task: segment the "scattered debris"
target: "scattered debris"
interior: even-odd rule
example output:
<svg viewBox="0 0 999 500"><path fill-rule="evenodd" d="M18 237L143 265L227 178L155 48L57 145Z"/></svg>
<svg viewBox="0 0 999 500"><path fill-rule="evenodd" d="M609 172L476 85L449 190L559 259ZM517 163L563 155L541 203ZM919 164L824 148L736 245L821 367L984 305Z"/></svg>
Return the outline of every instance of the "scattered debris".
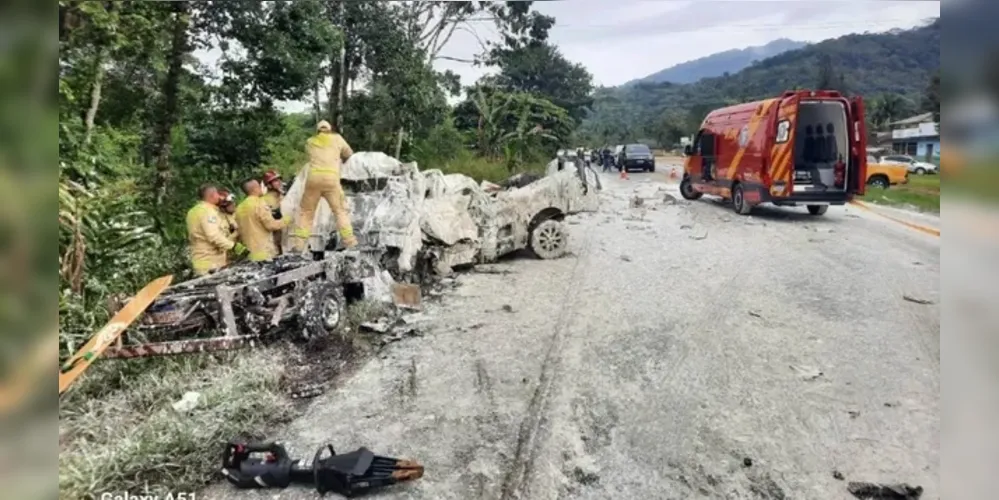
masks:
<svg viewBox="0 0 999 500"><path fill-rule="evenodd" d="M703 240L707 238L708 234L708 233L707 229L702 228L701 230L697 231L690 235L689 236L690 239L697 240Z"/></svg>
<svg viewBox="0 0 999 500"><path fill-rule="evenodd" d="M727 215L723 215L719 217L719 218L721 222L729 222L731 221L731 217Z"/></svg>
<svg viewBox="0 0 999 500"><path fill-rule="evenodd" d="M906 484L880 484L860 482L848 482L847 490L858 499L867 500L918 500L921 496L924 489L920 486L913 486Z"/></svg>
<svg viewBox="0 0 999 500"><path fill-rule="evenodd" d="M749 457L745 457L743 460L743 466L748 468L753 466L753 460Z"/></svg>
<svg viewBox="0 0 999 500"><path fill-rule="evenodd" d="M818 226L820 227L815 227L814 226L813 231L819 233L823 233L827 234L835 232L833 228L831 228L823 226Z"/></svg>
<svg viewBox="0 0 999 500"><path fill-rule="evenodd" d="M625 255L621 255L619 259L625 262L631 262L632 260L629 256Z"/></svg>
<svg viewBox="0 0 999 500"><path fill-rule="evenodd" d="M844 214L844 216L848 218L860 218L860 216L855 214L849 213Z"/></svg>
<svg viewBox="0 0 999 500"><path fill-rule="evenodd" d="M930 305L935 303L932 300L917 298L909 295L903 295L903 299L910 302L922 305Z"/></svg>
<svg viewBox="0 0 999 500"><path fill-rule="evenodd" d="M202 396L199 392L189 391L183 394L182 398L171 405L173 409L179 413L187 413L195 409L198 405Z"/></svg>
<svg viewBox="0 0 999 500"><path fill-rule="evenodd" d="M680 227L681 230L689 230L693 228L693 225L691 224L681 224Z"/></svg>
<svg viewBox="0 0 999 500"><path fill-rule="evenodd" d="M399 283L395 283L392 287L392 291L393 303L397 306L403 308L420 310L421 306L421 291L419 286L411 284Z"/></svg>
<svg viewBox="0 0 999 500"><path fill-rule="evenodd" d="M762 318L761 312L760 314L759 312L752 310L751 310L747 313L751 316L759 318Z"/></svg>
<svg viewBox="0 0 999 500"><path fill-rule="evenodd" d="M514 311L513 307L512 306L508 304L504 304L501 309L505 312L509 313L513 313Z"/></svg>
<svg viewBox="0 0 999 500"><path fill-rule="evenodd" d="M330 491L349 498L381 487L422 478L425 467L412 460L378 456L363 446L354 452L337 454L331 444L319 449L312 460L296 460L291 458L285 448L277 443L239 443L231 442L226 445L221 472L231 484L240 489L285 488L295 481L315 487L321 496Z"/></svg>
<svg viewBox="0 0 999 500"><path fill-rule="evenodd" d="M845 479L844 475L839 471L837 470L833 470L832 473L833 478L841 481Z"/></svg>
<svg viewBox="0 0 999 500"><path fill-rule="evenodd" d="M885 402L883 406L889 408L896 407L900 404L893 402Z"/></svg>
<svg viewBox="0 0 999 500"><path fill-rule="evenodd" d="M664 193L663 196L662 202L665 204L669 205L673 205L677 204L678 200L676 197L669 193Z"/></svg>
<svg viewBox="0 0 999 500"><path fill-rule="evenodd" d="M366 322L361 324L360 327L363 330L370 331L376 333L382 334L386 333L390 330L391 326L390 321L386 318L382 318L377 321L373 322Z"/></svg>
<svg viewBox="0 0 999 500"><path fill-rule="evenodd" d="M630 208L638 208L644 205L644 199L636 195L636 196L632 197L629 204Z"/></svg>
<svg viewBox="0 0 999 500"><path fill-rule="evenodd" d="M922 266L923 264L922 262L918 261L914 261L913 260L912 265L917 266Z"/></svg>
<svg viewBox="0 0 999 500"><path fill-rule="evenodd" d="M850 410L849 409L848 414L851 419L855 419L859 417L860 415L860 411L854 410Z"/></svg>
<svg viewBox="0 0 999 500"><path fill-rule="evenodd" d="M823 372L814 367L806 366L790 365L790 368L795 371L802 380L809 381L815 380L822 376L823 376Z"/></svg>

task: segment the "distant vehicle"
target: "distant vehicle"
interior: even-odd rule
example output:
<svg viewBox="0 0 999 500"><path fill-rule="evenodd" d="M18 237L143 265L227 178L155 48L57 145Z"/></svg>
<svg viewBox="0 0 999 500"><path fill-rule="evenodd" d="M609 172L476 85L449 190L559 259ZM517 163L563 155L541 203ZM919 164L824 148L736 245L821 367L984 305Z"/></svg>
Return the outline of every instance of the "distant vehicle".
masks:
<svg viewBox="0 0 999 500"><path fill-rule="evenodd" d="M892 185L904 184L908 183L909 177L909 172L908 168L905 164L888 162L883 159L879 162L872 156L868 156L867 176L866 185L883 189L887 189Z"/></svg>
<svg viewBox="0 0 999 500"><path fill-rule="evenodd" d="M655 172L655 159L649 147L644 144L630 144L623 147L618 156L618 163L619 167L625 170L642 170L648 172Z"/></svg>
<svg viewBox="0 0 999 500"><path fill-rule="evenodd" d="M914 173L918 175L934 174L938 174L939 172L937 165L927 162L918 161L907 155L888 155L881 158L881 163L893 163L905 165L910 173Z"/></svg>
<svg viewBox="0 0 999 500"><path fill-rule="evenodd" d="M684 174L680 186L681 196L692 201L708 193L731 201L735 212L748 215L757 204L768 203L784 206L805 205L811 215L823 215L830 205L843 205L864 192L867 177L866 132L863 98L859 97L848 98L836 91L800 91L787 91L774 98L713 110L704 120L691 146L685 148Z"/></svg>

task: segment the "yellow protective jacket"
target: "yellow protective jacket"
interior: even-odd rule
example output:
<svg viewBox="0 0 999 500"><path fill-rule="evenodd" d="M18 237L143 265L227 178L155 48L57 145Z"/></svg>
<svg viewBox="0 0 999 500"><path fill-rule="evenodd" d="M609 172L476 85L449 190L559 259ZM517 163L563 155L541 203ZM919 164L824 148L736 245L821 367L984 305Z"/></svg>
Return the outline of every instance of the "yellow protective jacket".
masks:
<svg viewBox="0 0 999 500"><path fill-rule="evenodd" d="M311 169L309 174L335 173L339 177L341 162L350 157L353 153L352 149L339 133L319 133L307 140L306 149Z"/></svg>
<svg viewBox="0 0 999 500"><path fill-rule="evenodd" d="M271 209L280 208L281 201L282 199L282 195L276 191L269 191L263 195L263 197L266 203Z"/></svg>
<svg viewBox="0 0 999 500"><path fill-rule="evenodd" d="M259 261L272 259L279 253L272 233L280 230L287 226L290 220L287 216L279 220L275 220L265 199L261 196L250 196L240 203L235 214L237 224L239 228L239 237L241 242L249 251L249 261Z"/></svg>
<svg viewBox="0 0 999 500"><path fill-rule="evenodd" d="M236 241L227 235L224 228L222 214L217 206L201 201L188 211L186 218L191 264L196 275L203 275L212 270L224 267L227 263L227 252L235 246Z"/></svg>

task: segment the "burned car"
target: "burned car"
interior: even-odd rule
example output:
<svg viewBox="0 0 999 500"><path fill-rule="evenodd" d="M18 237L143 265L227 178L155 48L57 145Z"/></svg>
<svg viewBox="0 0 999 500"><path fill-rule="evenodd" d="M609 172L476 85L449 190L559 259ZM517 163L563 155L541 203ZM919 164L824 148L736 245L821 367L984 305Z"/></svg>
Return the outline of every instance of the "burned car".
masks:
<svg viewBox="0 0 999 500"><path fill-rule="evenodd" d="M416 269L418 257L431 259L441 273L452 267L493 261L502 256L523 249L531 249L539 258L550 259L564 255L568 247L568 232L562 221L567 214L598 210L599 177L592 168L582 166L553 171L550 165L548 175L538 178L521 175L509 180L505 189L485 189L471 178L461 174L445 174L439 170L420 171L415 163L402 163L382 153L357 152L343 166L341 176L356 235L362 247L384 248L384 260L394 266L393 272L406 273ZM335 224L329 207L322 201L317 210L310 248L318 252L335 246ZM303 173L296 178L282 204L282 212L294 215L304 187Z"/></svg>

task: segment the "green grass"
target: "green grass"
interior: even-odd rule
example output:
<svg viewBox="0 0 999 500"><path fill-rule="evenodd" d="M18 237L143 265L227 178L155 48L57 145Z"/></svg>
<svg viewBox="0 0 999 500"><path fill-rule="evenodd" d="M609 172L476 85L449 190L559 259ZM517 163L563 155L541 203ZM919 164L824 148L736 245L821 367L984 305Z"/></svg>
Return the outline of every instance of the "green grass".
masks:
<svg viewBox="0 0 999 500"><path fill-rule="evenodd" d="M961 170L958 175L948 176L945 182L948 196L955 195L960 197L994 204L999 202L999 160L991 159L990 160L972 164Z"/></svg>
<svg viewBox="0 0 999 500"><path fill-rule="evenodd" d="M105 492L145 492L163 495L169 492L198 490L217 473L222 446L227 440L237 437L260 439L272 427L290 419L295 410L278 389L285 364L278 349L263 348L243 353L219 356L197 355L145 361L143 372L121 367L129 361L103 361L95 365L79 387L74 387L60 405L59 489L61 498L94 498ZM202 398L196 408L187 414L179 414L170 406L188 391L200 392ZM126 378L103 389L102 374Z"/></svg>
<svg viewBox="0 0 999 500"><path fill-rule="evenodd" d="M881 189L868 186L865 194L860 200L877 204L896 206L903 208L914 208L920 211L939 213L940 209L940 175L910 175L909 183L892 186L888 189Z"/></svg>

